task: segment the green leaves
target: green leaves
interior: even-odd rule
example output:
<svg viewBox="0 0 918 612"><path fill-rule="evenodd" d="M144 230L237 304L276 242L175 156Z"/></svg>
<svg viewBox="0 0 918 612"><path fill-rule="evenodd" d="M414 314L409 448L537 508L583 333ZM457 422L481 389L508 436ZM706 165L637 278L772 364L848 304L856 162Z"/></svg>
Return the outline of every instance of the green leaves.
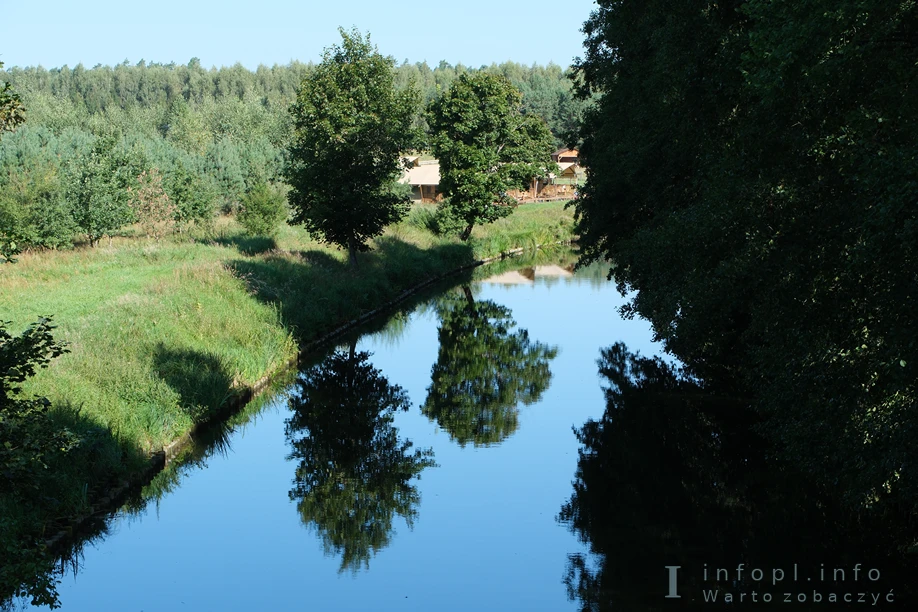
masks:
<svg viewBox="0 0 918 612"><path fill-rule="evenodd" d="M391 190L389 185L401 171L401 155L419 141L420 135L414 124L419 98L413 85L399 91L394 84L394 59L379 54L368 39L355 30L348 32L341 29L342 43L325 50L322 62L302 82L292 111L294 134L286 177L292 188L288 198L294 211L293 222L300 223L321 239L349 250L351 261L355 261L356 251L367 249L366 241L382 233L386 226L400 219L408 212L408 198Z"/></svg>
<svg viewBox="0 0 918 612"><path fill-rule="evenodd" d="M637 292L628 310L647 318L667 347L707 380L719 381L758 398L757 407L768 418L767 431L817 477L846 483L851 504L903 493L918 498L918 479L901 469L917 451L910 432L918 387L901 372L901 363L915 360L915 317L910 316L918 289L918 231L914 165L918 144L918 97L914 96L918 11L913 3L876 3L863 0L757 1L704 4L652 1L640 3L601 2L585 26L587 54L578 66L586 91L603 94L583 122L581 155L590 179L575 207L585 259L611 259L620 288Z"/></svg>
<svg viewBox="0 0 918 612"><path fill-rule="evenodd" d="M553 143L551 134L543 119L523 113L521 93L504 77L484 72L472 74L461 74L448 91L428 106L428 121L432 131L432 149L440 164L440 188L447 198L443 205L450 217L463 220L466 226L462 234L463 240L468 238L475 224L491 222L510 214L517 202L505 193L513 189L526 188L533 178L546 176L557 168L550 158Z"/></svg>
<svg viewBox="0 0 918 612"><path fill-rule="evenodd" d="M69 198L72 208L74 221L87 236L92 247L104 236L111 236L113 232L134 220L128 188L135 176L132 171L139 161L128 157L124 152L117 150L115 140L107 137L98 139L88 154L79 158L71 168Z"/></svg>
<svg viewBox="0 0 918 612"><path fill-rule="evenodd" d="M13 130L25 121L25 109L18 94L14 91L8 82L0 82L0 136L4 132ZM0 69L4 64L0 62Z"/></svg>

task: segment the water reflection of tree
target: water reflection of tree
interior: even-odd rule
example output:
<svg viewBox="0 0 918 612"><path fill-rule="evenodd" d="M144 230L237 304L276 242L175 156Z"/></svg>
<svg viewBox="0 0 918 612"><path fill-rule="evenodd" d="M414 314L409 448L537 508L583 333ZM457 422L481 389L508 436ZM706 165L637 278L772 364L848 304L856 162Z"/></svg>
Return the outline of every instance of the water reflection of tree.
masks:
<svg viewBox="0 0 918 612"><path fill-rule="evenodd" d="M356 351L352 343L349 352L338 351L301 374L290 402L294 414L286 423L287 438L292 447L290 457L299 460L294 485L289 496L295 501L303 523L314 526L322 539L327 554L342 554L341 570L368 567L369 559L390 542L394 516L401 516L410 526L417 515L420 496L412 481L426 468L434 465L432 450L412 450L412 442L400 439L392 423L396 412L408 409L410 404L404 389L391 383L368 361L369 353Z"/></svg>
<svg viewBox="0 0 918 612"><path fill-rule="evenodd" d="M741 402L712 393L661 360L641 358L619 343L602 352L599 371L606 382L606 411L599 421L588 421L578 432L581 448L573 494L559 515L599 558L596 564L580 556L571 557L565 582L573 599L579 600L584 611L639 609L710 609L701 599L703 589L749 593L762 585L749 581L750 568L787 568L796 563L803 569L849 567L859 563L882 569L884 578L870 590L895 588L900 602L915 594L903 592L910 584L916 565L897 553L897 546L915 539L905 520L888 515L853 515L843 510L838 500L843 483L817 483L803 479L791 465L777 461L771 449L755 433L755 425ZM681 565L679 582L682 600L665 600L668 584L665 566ZM729 581L717 581L712 568L732 568ZM735 567L745 563L746 574L734 585ZM710 580L703 579L704 563L711 569ZM826 593L840 585L816 585ZM813 592L812 582L797 590ZM786 583L772 592L791 590Z"/></svg>
<svg viewBox="0 0 918 612"><path fill-rule="evenodd" d="M526 330L513 330L516 324L509 309L490 301L475 302L468 286L462 288L464 296L454 296L438 303L438 312L441 322L438 332L439 346L438 358L432 369L432 380L422 412L449 432L450 436L463 446L470 442L477 446L499 443L514 433L518 426L518 403L528 405L537 402L549 385L551 376L549 363L557 354L557 348L531 341Z"/></svg>

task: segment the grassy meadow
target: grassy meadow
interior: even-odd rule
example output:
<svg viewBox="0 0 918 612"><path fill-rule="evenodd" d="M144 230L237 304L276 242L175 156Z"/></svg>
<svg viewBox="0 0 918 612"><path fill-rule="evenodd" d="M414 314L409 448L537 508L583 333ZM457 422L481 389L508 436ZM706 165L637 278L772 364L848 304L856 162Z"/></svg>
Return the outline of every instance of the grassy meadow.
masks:
<svg viewBox="0 0 918 612"><path fill-rule="evenodd" d="M557 202L521 206L513 215L489 226L477 227L469 243L434 235L426 228L432 206L417 205L409 216L374 242L372 251L360 254L358 269L347 269L345 252L318 243L300 228L284 226L275 238L250 237L231 218L222 218L206 235L177 235L159 242L123 237L93 249L25 254L17 264L0 267L0 311L13 330L23 329L40 315L53 315L57 338L70 342L70 351L26 383L25 392L48 397L61 411L78 411L82 418L109 431L120 444L145 454L163 447L219 406L233 393L276 371L296 355L298 344L315 338L366 311L376 307L423 280L514 247L530 247L571 238L571 215Z"/></svg>

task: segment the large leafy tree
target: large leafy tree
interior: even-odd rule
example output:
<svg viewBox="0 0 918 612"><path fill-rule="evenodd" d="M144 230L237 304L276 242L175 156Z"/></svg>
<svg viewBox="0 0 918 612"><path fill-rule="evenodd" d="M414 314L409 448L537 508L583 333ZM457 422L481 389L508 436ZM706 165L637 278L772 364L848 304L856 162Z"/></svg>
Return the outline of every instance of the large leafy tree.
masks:
<svg viewBox="0 0 918 612"><path fill-rule="evenodd" d="M451 297L437 307L441 323L438 331L439 349L437 361L432 368L431 383L422 411L430 420L435 420L461 445L486 446L499 443L514 433L518 427L519 404L529 405L537 401L549 386L551 378L549 363L557 354L557 348L530 340L527 330L518 329L509 309L490 301L475 302L469 288L464 287L464 297Z"/></svg>
<svg viewBox="0 0 918 612"><path fill-rule="evenodd" d="M475 224L488 223L511 214L516 201L506 193L512 189L525 189L534 178L547 176L555 167L550 156L553 146L552 137L544 119L534 114L523 113L521 92L505 77L485 72L460 75L447 91L429 105L428 121L432 132L432 149L440 163L440 188L446 196L443 211L462 225L461 238L467 241Z"/></svg>
<svg viewBox="0 0 918 612"><path fill-rule="evenodd" d="M404 389L392 383L369 362L369 353L356 351L353 343L348 352L338 351L301 374L290 402L293 414L286 424L287 437L292 449L290 457L299 461L290 498L295 501L303 523L315 527L328 551L342 554L341 569L355 570L367 565L374 554L388 545L396 515L412 525L421 496L413 482L425 468L434 466L432 450L412 449L412 442L400 439L393 423L395 413L409 409L410 403Z"/></svg>
<svg viewBox="0 0 918 612"><path fill-rule="evenodd" d="M914 428L918 350L915 308L918 278L918 192L914 161L918 152L918 71L918 8L912 3L879 3L856 0L693 2L648 1L643 3L602 1L585 26L587 53L578 67L588 93L599 93L600 100L584 119L582 157L590 178L577 207L582 245L588 259L610 258L622 290L638 290L628 310L648 318L669 348L704 377L730 378L737 393L757 396L756 407L768 417L767 430L818 477L849 484L844 492L853 504L873 504L904 494L918 500Z"/></svg>
<svg viewBox="0 0 918 612"><path fill-rule="evenodd" d="M356 263L356 252L368 250L367 241L383 232L385 227L403 217L408 208L408 197L391 189L402 167L401 154L416 144L418 133L414 126L420 96L413 86L396 89L394 79L394 59L380 55L367 37L354 30L349 32L341 29L342 42L325 50L322 62L302 82L292 109L294 128L287 179L292 188L288 197L294 212L292 222L300 223L323 240L348 250L350 263Z"/></svg>

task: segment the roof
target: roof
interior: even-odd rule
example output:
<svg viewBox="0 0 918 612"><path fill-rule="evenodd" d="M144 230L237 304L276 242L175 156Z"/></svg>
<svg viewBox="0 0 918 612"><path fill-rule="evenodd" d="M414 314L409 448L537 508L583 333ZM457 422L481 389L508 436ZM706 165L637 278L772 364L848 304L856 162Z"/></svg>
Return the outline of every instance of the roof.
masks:
<svg viewBox="0 0 918 612"><path fill-rule="evenodd" d="M557 159L560 157L578 157L579 153L577 149L562 148L555 151L552 155L553 159Z"/></svg>
<svg viewBox="0 0 918 612"><path fill-rule="evenodd" d="M408 169L399 180L400 183L406 183L413 186L428 185L438 185L440 181L439 162L434 163L422 163L421 165Z"/></svg>

